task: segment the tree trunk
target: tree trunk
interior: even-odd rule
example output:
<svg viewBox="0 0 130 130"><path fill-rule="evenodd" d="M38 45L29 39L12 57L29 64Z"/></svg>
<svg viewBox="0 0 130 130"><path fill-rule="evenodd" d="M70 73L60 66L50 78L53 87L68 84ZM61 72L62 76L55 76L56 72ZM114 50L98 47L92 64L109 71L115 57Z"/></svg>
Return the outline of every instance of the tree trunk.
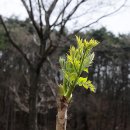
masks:
<svg viewBox="0 0 130 130"><path fill-rule="evenodd" d="M33 73L31 73L30 81L29 96L29 130L37 130L37 92L38 88L37 83L38 85L38 77L40 76L33 71Z"/></svg>
<svg viewBox="0 0 130 130"><path fill-rule="evenodd" d="M57 109L58 111L57 112L56 125L56 130L66 130L67 122L67 114L68 104L65 98L66 97L62 97L62 99L58 99L57 102L57 106L58 104Z"/></svg>

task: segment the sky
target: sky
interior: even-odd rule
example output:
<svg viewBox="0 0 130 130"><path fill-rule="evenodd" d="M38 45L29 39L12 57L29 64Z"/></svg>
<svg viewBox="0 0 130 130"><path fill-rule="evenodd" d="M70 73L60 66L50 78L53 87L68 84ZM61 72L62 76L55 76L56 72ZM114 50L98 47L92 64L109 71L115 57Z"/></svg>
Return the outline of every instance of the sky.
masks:
<svg viewBox="0 0 130 130"><path fill-rule="evenodd" d="M109 30L116 34L121 33L121 34L125 33L126 34L130 33L130 6L125 9L120 10L119 12L113 15L103 19L100 21L100 25L103 25L104 26Z"/></svg>
<svg viewBox="0 0 130 130"><path fill-rule="evenodd" d="M117 13L111 16L105 18L98 22L98 24L94 24L96 25L92 27L94 28L96 27L100 27L99 28L104 26L105 27L110 31L117 35L120 34L126 34L130 33L130 0L128 0L127 3L127 7L123 8ZM20 19L24 19L26 16L27 18L27 14L25 10L20 1L21 0L0 0L0 14L6 17L15 16L13 15L19 16Z"/></svg>

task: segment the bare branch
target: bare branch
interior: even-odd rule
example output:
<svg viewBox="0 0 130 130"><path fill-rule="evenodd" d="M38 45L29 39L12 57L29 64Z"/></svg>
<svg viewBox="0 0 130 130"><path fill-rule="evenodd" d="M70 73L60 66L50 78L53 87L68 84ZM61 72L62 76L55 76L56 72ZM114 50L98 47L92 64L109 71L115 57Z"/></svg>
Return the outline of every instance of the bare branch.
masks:
<svg viewBox="0 0 130 130"><path fill-rule="evenodd" d="M84 11L83 13L76 16L70 18L69 21L72 20L77 19L84 16L88 13L92 13L97 10L92 10L91 7L89 9Z"/></svg>
<svg viewBox="0 0 130 130"><path fill-rule="evenodd" d="M63 33L64 28L67 22L70 20L71 16L73 16L73 15L76 11L82 4L83 3L87 1L88 0L82 0L78 3L77 4L72 10L69 14L65 19L62 19L61 28L60 29L60 33Z"/></svg>
<svg viewBox="0 0 130 130"><path fill-rule="evenodd" d="M30 10L30 12L33 18L34 18L33 9L32 4L32 0L29 0Z"/></svg>
<svg viewBox="0 0 130 130"><path fill-rule="evenodd" d="M72 1L73 0L68 0L66 4L60 12L53 24L52 23L51 27L56 25L57 22L62 14L64 13L66 9Z"/></svg>
<svg viewBox="0 0 130 130"><path fill-rule="evenodd" d="M59 0L54 0L50 6L47 12L49 16L50 16L54 9L58 1Z"/></svg>
<svg viewBox="0 0 130 130"><path fill-rule="evenodd" d="M32 68L32 65L30 61L27 57L26 55L19 47L14 41L11 37L11 36L7 28L3 19L1 15L0 14L0 19L2 26L3 26L7 36L9 40L12 45L23 57L31 68Z"/></svg>
<svg viewBox="0 0 130 130"><path fill-rule="evenodd" d="M81 5L83 3L87 1L88 0L82 0L78 3L77 4L70 13L64 20L64 24L66 24L66 23L70 18L76 11Z"/></svg>
<svg viewBox="0 0 130 130"><path fill-rule="evenodd" d="M87 1L88 0L81 0L80 2L76 4L76 5L68 15L67 15L64 19L62 15L62 18L61 22L60 22L56 24L56 22L57 22L59 18L57 19L56 20L53 24L53 25L57 26L61 25L60 32L61 33L62 33L64 28L66 24L74 14L77 10L83 3ZM71 0L66 4L65 9L64 7L63 10L60 15L61 15L63 14L64 16L64 12L67 7L66 6L68 6L70 4ZM59 15L58 17L60 17Z"/></svg>
<svg viewBox="0 0 130 130"><path fill-rule="evenodd" d="M50 16L54 9L58 1L59 0L54 0L50 6L48 10L45 14L46 27L47 29L50 28L50 23L49 22Z"/></svg>
<svg viewBox="0 0 130 130"><path fill-rule="evenodd" d="M100 17L96 20L92 22L87 25L82 27L79 29L75 31L75 34L81 31L82 29L87 28L94 24L98 22L102 19L106 17L110 16L114 14L124 7L127 1L128 0L125 0L123 4L117 9L114 11Z"/></svg>
<svg viewBox="0 0 130 130"><path fill-rule="evenodd" d="M43 0L41 0L41 5L44 11L46 12L45 6L43 2Z"/></svg>
<svg viewBox="0 0 130 130"><path fill-rule="evenodd" d="M23 4L29 16L29 17L31 20L39 36L41 35L39 27L36 22L34 18L33 10L32 5L32 4L31 0L29 0L30 6L30 10L29 8L25 1L26 0L21 0L21 1Z"/></svg>
<svg viewBox="0 0 130 130"><path fill-rule="evenodd" d="M46 42L49 36L51 26L50 28L50 21L49 23L50 16L54 9L58 1L59 0L54 0L50 6L48 10L48 11L45 12L45 17L46 25L44 33L41 32L42 35L40 36L39 37L41 41L40 53L42 58L41 62L38 64L41 64L37 66L41 66L44 61L45 60L47 55L45 54L48 53L45 49L46 45ZM43 37L44 35L44 39Z"/></svg>
<svg viewBox="0 0 130 130"><path fill-rule="evenodd" d="M39 13L40 26L40 32L42 33L43 31L42 32L43 26L42 17L42 13L40 0L38 0ZM42 35L43 35L44 34L42 34Z"/></svg>
<svg viewBox="0 0 130 130"><path fill-rule="evenodd" d="M49 30L48 32L49 28L49 26L45 31L43 35L43 29L42 14L41 5L40 0L38 0L39 14L39 19L40 23L39 27L36 21L35 21L33 12L32 1L30 0L29 1L30 10L29 8L25 1L26 0L21 0L30 18L35 28L40 40L40 44L41 42L39 52L42 57L43 52L44 54L46 43L45 45L46 38L48 34ZM43 37L44 35L44 39Z"/></svg>

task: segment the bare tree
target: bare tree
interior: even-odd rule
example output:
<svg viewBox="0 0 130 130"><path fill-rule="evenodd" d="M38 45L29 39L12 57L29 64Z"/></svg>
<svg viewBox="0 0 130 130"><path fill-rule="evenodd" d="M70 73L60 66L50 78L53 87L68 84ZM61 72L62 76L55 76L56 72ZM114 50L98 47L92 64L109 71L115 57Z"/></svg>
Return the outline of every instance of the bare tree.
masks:
<svg viewBox="0 0 130 130"><path fill-rule="evenodd" d="M107 3L100 1L102 3L96 3L95 8L97 6L99 7L94 9L94 6L90 6L96 1L86 0L48 0L50 1L44 0L21 0L21 1L27 12L32 24L33 25L35 29L40 42L39 50L38 53L35 58L35 63L34 63L29 59L25 53L12 38L3 18L0 15L0 20L5 30L6 34L9 39L10 42L15 49L20 53L27 63L29 68L30 76L29 83L29 126L30 130L37 130L37 103L38 85L40 74L41 69L48 56L54 52L58 45L54 45L50 36L54 29L57 29L59 33L59 38L63 33L66 26L69 22L74 21L82 17L86 17L89 13L99 9L100 8L104 6L109 3ZM115 13L121 9L126 4L126 0L124 0L124 2L119 7L114 10L113 10L107 14L106 13L101 16L100 16L93 21L77 28L77 32L81 31L83 29L87 28L93 24L106 17ZM85 7L86 5L86 10L82 10L83 6Z"/></svg>

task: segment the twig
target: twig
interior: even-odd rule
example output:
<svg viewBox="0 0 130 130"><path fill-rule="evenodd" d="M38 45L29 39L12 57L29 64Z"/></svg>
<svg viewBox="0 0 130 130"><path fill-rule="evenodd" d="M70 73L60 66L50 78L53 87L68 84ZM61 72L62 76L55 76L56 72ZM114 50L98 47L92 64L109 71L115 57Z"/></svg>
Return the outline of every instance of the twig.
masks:
<svg viewBox="0 0 130 130"><path fill-rule="evenodd" d="M127 1L128 0L125 0L123 4L117 9L114 11L100 17L96 20L92 22L87 25L82 27L74 32L75 34L78 33L83 29L89 27L94 24L101 20L102 19L109 16L114 14L120 10L120 9L124 7Z"/></svg>

